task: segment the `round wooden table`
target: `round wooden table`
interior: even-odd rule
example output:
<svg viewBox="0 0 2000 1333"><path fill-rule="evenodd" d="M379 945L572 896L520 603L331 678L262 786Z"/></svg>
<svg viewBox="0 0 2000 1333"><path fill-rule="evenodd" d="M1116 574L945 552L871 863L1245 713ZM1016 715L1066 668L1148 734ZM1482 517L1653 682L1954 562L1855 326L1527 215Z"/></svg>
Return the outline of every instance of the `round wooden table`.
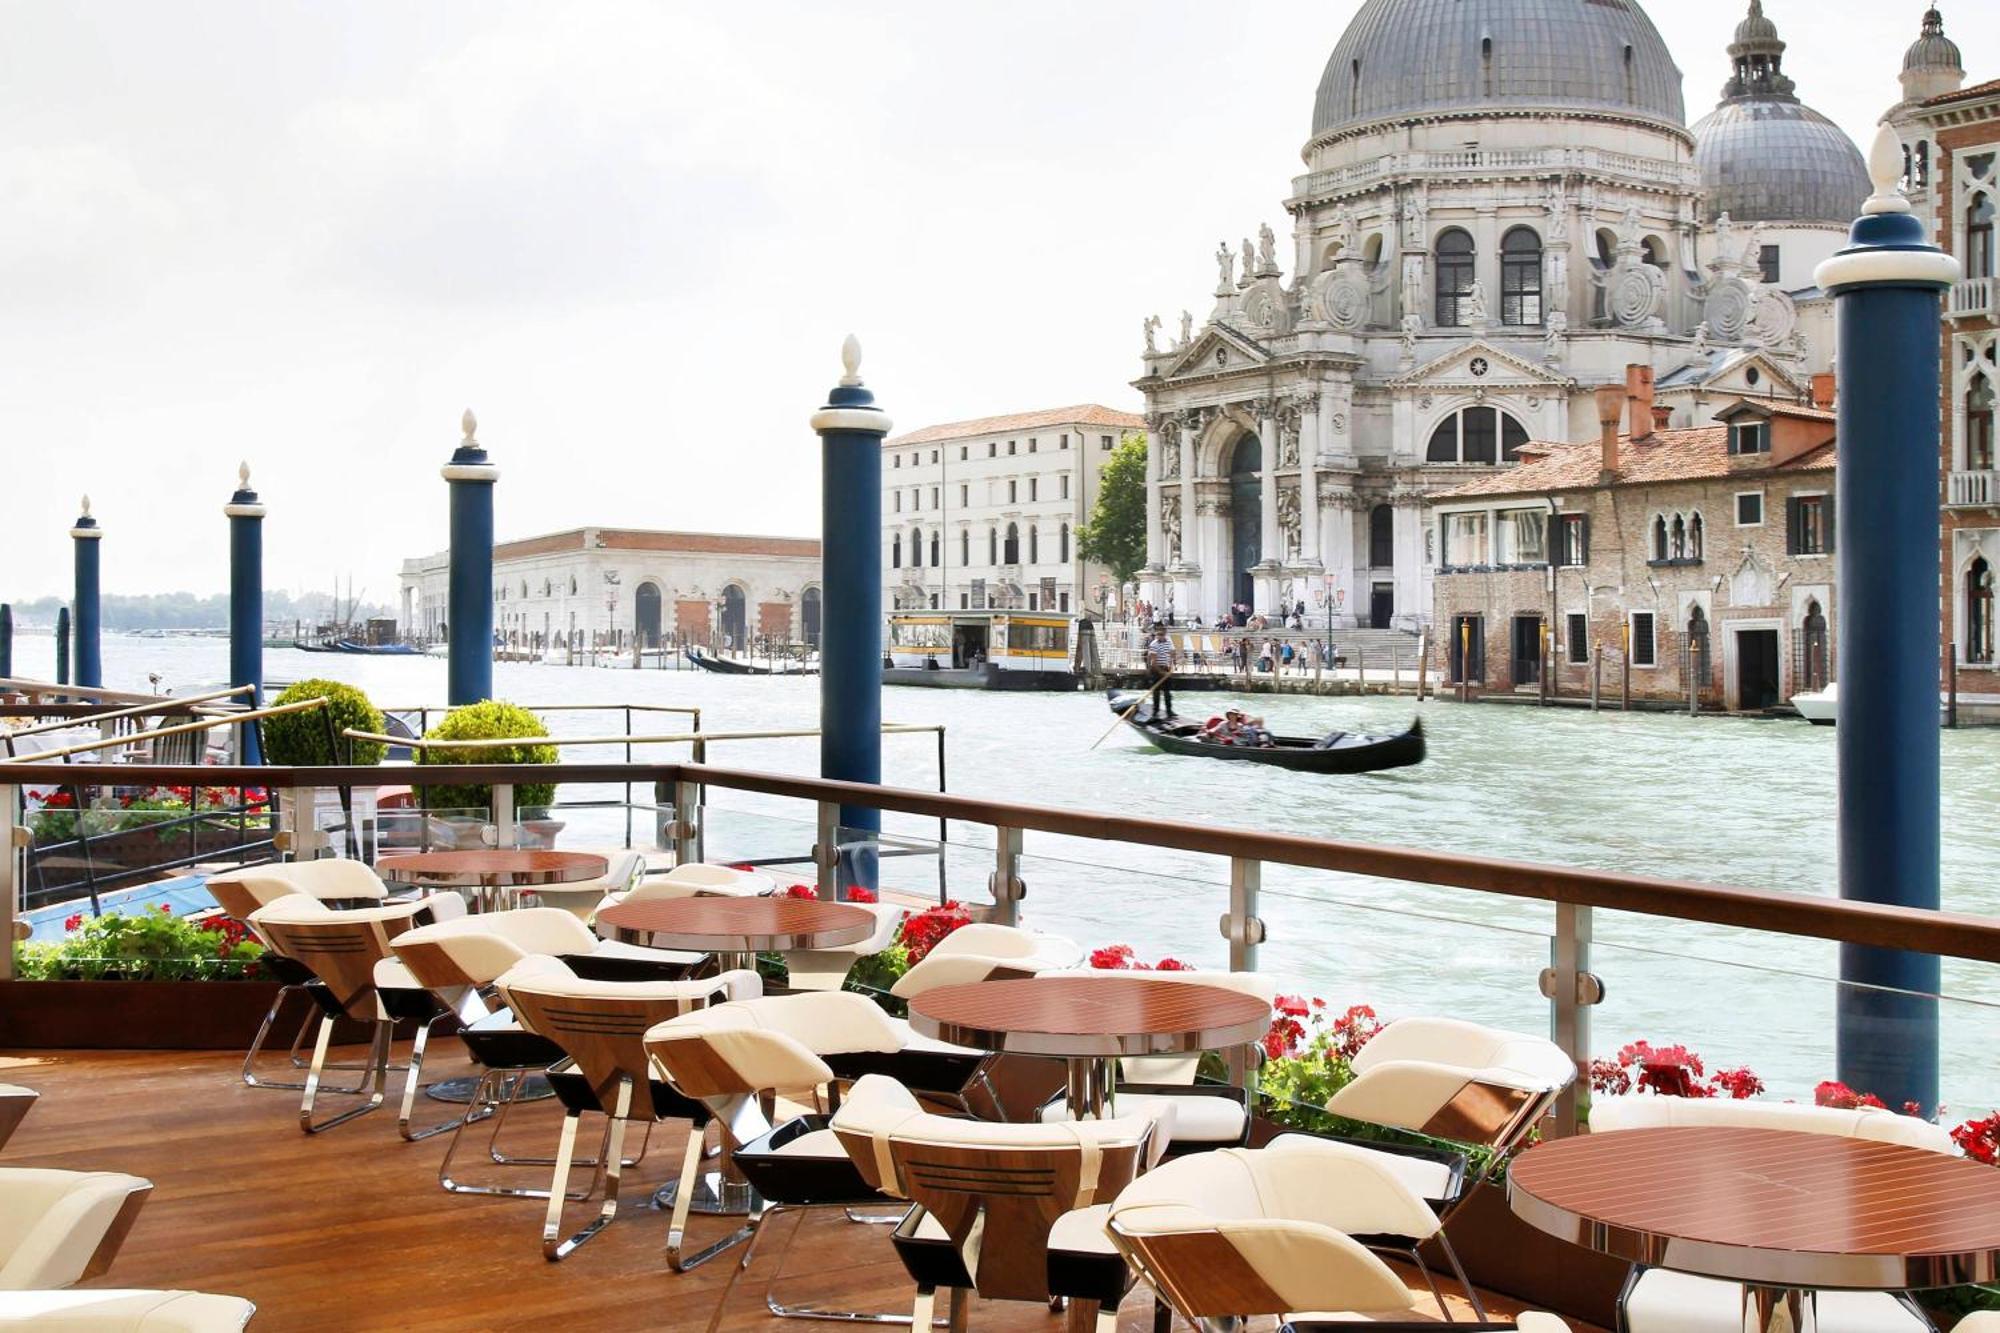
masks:
<svg viewBox="0 0 2000 1333"><path fill-rule="evenodd" d="M833 948L866 940L876 928L875 915L858 906L782 897L691 897L623 902L598 912L596 920L625 934L648 937L656 947L716 953L723 970L754 967L756 953Z"/></svg>
<svg viewBox="0 0 2000 1333"><path fill-rule="evenodd" d="M1634 1262L1738 1282L1744 1286L1744 1328L1811 1333L1814 1290L1904 1290L1993 1281L2000 1273L2000 1195L1991 1166L1916 1148L1870 1140L1756 1128L1683 1126L1578 1136L1544 1143L1521 1155L1507 1175L1510 1207L1525 1221L1563 1240Z"/></svg>
<svg viewBox="0 0 2000 1333"><path fill-rule="evenodd" d="M374 868L385 881L436 888L454 887L475 889L475 908L481 912L519 905L519 890L538 885L572 883L603 877L608 871L607 857L588 853L527 849L489 849L481 850L420 852L381 858Z"/></svg>
<svg viewBox="0 0 2000 1333"><path fill-rule="evenodd" d="M1073 1118L1101 1117L1113 1093L1115 1062L1119 1057L1192 1053L1244 1045L1262 1039L1273 1021L1270 1006L1259 998L1213 986L1120 974L1097 977L1046 977L989 981L944 987L914 997L909 1008L913 1031L948 1043L1005 1053L1031 1054L1065 1059L1069 1064L1068 1105Z"/></svg>

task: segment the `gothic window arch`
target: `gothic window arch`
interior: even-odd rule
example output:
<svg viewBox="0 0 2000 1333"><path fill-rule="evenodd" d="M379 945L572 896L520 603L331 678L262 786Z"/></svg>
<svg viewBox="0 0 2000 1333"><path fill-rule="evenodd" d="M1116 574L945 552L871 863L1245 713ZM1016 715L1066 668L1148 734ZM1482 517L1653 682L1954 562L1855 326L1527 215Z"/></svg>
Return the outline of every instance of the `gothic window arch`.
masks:
<svg viewBox="0 0 2000 1333"><path fill-rule="evenodd" d="M1499 408L1475 404L1447 415L1434 428L1427 445L1425 461L1429 463L1477 463L1512 462L1517 459L1519 450L1530 439L1527 430L1517 418Z"/></svg>
<svg viewBox="0 0 2000 1333"><path fill-rule="evenodd" d="M1991 381L1983 374L1974 376L1965 396L1965 469L1975 471L1992 471L1995 465L1995 393Z"/></svg>
<svg viewBox="0 0 2000 1333"><path fill-rule="evenodd" d="M1699 512L1695 512L1689 517L1687 533L1687 554L1690 559L1698 561L1704 559L1704 522Z"/></svg>
<svg viewBox="0 0 2000 1333"><path fill-rule="evenodd" d="M1808 601L1802 629L1805 684L1807 689L1823 689L1827 685L1830 673L1829 641L1827 620L1817 598Z"/></svg>
<svg viewBox="0 0 2000 1333"><path fill-rule="evenodd" d="M1965 276L1969 279L1995 276L1995 233L1996 209L1993 193L1983 190L1976 194L1966 212Z"/></svg>
<svg viewBox="0 0 2000 1333"><path fill-rule="evenodd" d="M1501 320L1504 325L1521 326L1540 325L1543 321L1542 241L1532 227L1518 226L1509 230L1502 239L1501 255L1502 265Z"/></svg>
<svg viewBox="0 0 2000 1333"><path fill-rule="evenodd" d="M1965 660L1969 663L1993 663L1995 638L1993 623L1993 573L1983 554L1973 560L1965 575Z"/></svg>
<svg viewBox="0 0 2000 1333"><path fill-rule="evenodd" d="M1663 561L1669 559L1669 529L1667 520L1663 514L1656 514L1652 524L1652 560Z"/></svg>
<svg viewBox="0 0 2000 1333"><path fill-rule="evenodd" d="M1436 291L1434 321L1438 327L1463 327L1468 312L1465 307L1475 279L1476 247L1470 234L1461 228L1454 227L1441 232L1435 243Z"/></svg>
<svg viewBox="0 0 2000 1333"><path fill-rule="evenodd" d="M1684 517L1678 513L1673 517L1670 529L1670 557L1677 560L1686 558L1686 525Z"/></svg>
<svg viewBox="0 0 2000 1333"><path fill-rule="evenodd" d="M1011 522L1006 527L1003 549L1003 564L1016 565L1020 563L1020 542L1018 524Z"/></svg>

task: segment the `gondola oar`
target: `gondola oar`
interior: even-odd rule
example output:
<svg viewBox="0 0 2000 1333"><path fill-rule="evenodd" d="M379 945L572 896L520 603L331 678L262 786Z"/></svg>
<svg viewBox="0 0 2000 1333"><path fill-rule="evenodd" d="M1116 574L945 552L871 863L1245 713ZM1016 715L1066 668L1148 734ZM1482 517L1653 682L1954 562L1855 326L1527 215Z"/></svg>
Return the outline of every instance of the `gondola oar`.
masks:
<svg viewBox="0 0 2000 1333"><path fill-rule="evenodd" d="M1121 725L1137 712L1139 708L1149 700L1170 680L1173 673L1171 669L1148 691L1123 714L1116 718L1111 728L1098 738L1088 750L1093 751Z"/></svg>

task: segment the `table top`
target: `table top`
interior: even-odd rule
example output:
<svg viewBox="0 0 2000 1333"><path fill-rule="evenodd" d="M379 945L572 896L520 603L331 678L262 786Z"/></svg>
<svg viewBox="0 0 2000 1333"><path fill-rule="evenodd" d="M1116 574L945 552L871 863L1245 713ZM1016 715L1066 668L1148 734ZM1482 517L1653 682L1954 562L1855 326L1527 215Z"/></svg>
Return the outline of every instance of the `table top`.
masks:
<svg viewBox="0 0 2000 1333"><path fill-rule="evenodd" d="M492 882L520 885L572 883L605 876L608 869L607 857L588 853L527 849L486 849L413 853L380 858L374 869L382 879L393 882L447 886L476 886Z"/></svg>
<svg viewBox="0 0 2000 1333"><path fill-rule="evenodd" d="M598 911L596 921L616 929L646 934L660 947L690 950L719 950L737 952L823 949L858 943L875 932L876 917L862 907L800 898L717 896L655 899L621 903Z"/></svg>
<svg viewBox="0 0 2000 1333"><path fill-rule="evenodd" d="M1992 1166L1903 1145L1839 1136L1743 1127L1681 1126L1584 1135L1547 1142L1524 1153L1508 1171L1508 1202L1521 1218L1559 1238L1618 1257L1692 1273L1772 1286L1835 1289L1915 1289L1994 1280L2000 1273L2000 1191Z"/></svg>
<svg viewBox="0 0 2000 1333"><path fill-rule="evenodd" d="M1269 1029L1273 1012L1262 999L1218 987L1120 974L1100 977L1045 977L989 981L938 988L913 998L909 1009L912 1030L949 1043L988 1050L1071 1058L1130 1056L1224 1049L1261 1039Z"/></svg>

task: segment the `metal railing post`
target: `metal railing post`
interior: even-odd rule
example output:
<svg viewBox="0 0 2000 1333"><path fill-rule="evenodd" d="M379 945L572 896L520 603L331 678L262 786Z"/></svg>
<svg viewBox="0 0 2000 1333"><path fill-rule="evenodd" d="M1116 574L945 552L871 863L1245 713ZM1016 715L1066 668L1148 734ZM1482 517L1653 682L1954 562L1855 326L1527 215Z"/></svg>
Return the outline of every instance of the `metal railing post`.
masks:
<svg viewBox="0 0 2000 1333"><path fill-rule="evenodd" d="M29 830L17 822L21 811L20 788L11 784L0 784L0 980L12 980L14 976L14 924L20 911L22 890L25 883L25 848L33 841Z"/></svg>
<svg viewBox="0 0 2000 1333"><path fill-rule="evenodd" d="M1554 1109L1554 1136L1562 1137L1574 1134L1587 1117L1589 1100L1590 1036L1590 1007L1603 999L1602 983L1589 969L1594 910L1587 906L1559 902L1556 906L1556 930L1551 942L1550 966L1540 974L1540 990L1550 1003L1550 1038L1577 1063L1577 1079L1561 1096Z"/></svg>
<svg viewBox="0 0 2000 1333"><path fill-rule="evenodd" d="M672 828L676 864L691 864L702 860L701 841L702 836L699 801L699 784L676 779L673 789L674 818Z"/></svg>
<svg viewBox="0 0 2000 1333"><path fill-rule="evenodd" d="M513 849L519 846L514 787L511 783L493 784L491 791L491 806L495 832L494 845L500 849Z"/></svg>
<svg viewBox="0 0 2000 1333"><path fill-rule="evenodd" d="M831 902L838 898L839 832L839 806L837 802L821 801L816 803L816 839L813 851L816 868L816 888L821 901Z"/></svg>
<svg viewBox="0 0 2000 1333"><path fill-rule="evenodd" d="M1023 843L1023 833L1019 828L996 827L996 855L995 870L989 882L993 905L991 920L996 923L1011 926L1018 925L1018 904L1025 895L1026 887L1018 872Z"/></svg>
<svg viewBox="0 0 2000 1333"><path fill-rule="evenodd" d="M1219 930L1228 945L1230 970L1236 972L1256 971L1258 967L1258 947L1265 938L1265 926L1258 914L1261 883L1261 861L1237 857L1231 859L1229 912L1220 919Z"/></svg>

